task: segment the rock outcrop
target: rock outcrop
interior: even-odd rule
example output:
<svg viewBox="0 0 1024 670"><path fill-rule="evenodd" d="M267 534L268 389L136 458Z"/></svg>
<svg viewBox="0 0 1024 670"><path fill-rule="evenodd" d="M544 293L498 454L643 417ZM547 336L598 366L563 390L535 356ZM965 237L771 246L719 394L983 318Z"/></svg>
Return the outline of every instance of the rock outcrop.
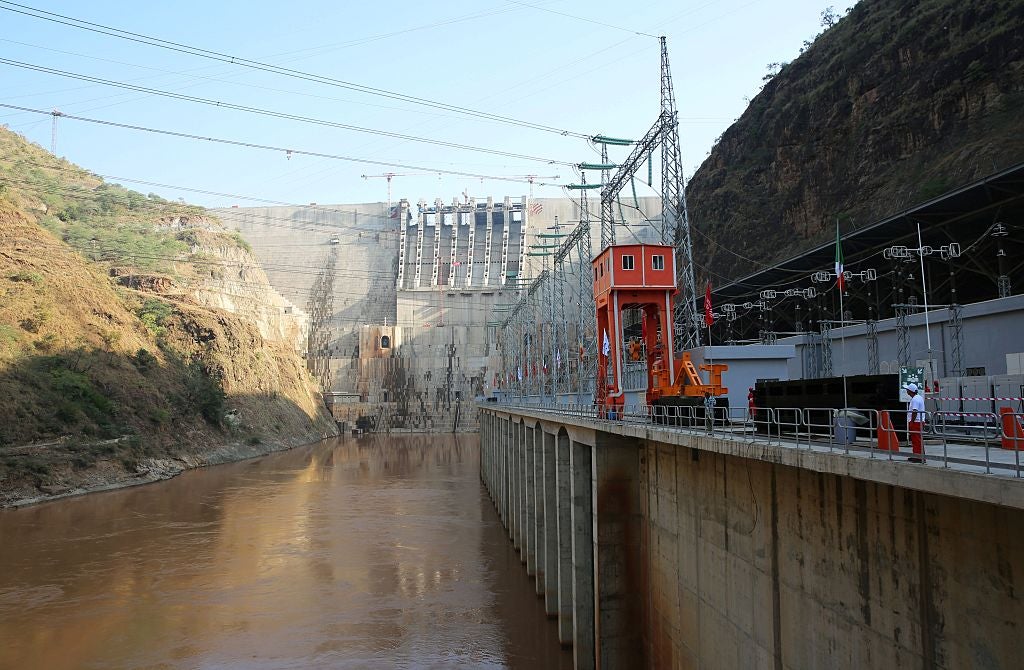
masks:
<svg viewBox="0 0 1024 670"><path fill-rule="evenodd" d="M845 233L1024 160L1024 29L1024 4L1010 0L910 0L906 2L863 0L767 83L738 121L728 129L687 186L688 203L697 232L694 243L697 262L718 274L735 278L832 238L837 220Z"/></svg>

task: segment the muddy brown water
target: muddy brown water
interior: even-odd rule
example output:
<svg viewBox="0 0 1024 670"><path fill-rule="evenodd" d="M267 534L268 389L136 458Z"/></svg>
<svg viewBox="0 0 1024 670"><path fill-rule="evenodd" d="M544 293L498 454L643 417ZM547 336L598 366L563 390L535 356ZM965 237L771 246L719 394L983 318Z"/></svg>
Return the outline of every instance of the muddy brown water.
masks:
<svg viewBox="0 0 1024 670"><path fill-rule="evenodd" d="M192 471L166 482L0 512L0 668L240 668L409 668L464 667L569 668L572 654L559 648L555 623L544 616L543 608L479 481L479 441L477 435L348 438L329 441L249 461Z"/></svg>

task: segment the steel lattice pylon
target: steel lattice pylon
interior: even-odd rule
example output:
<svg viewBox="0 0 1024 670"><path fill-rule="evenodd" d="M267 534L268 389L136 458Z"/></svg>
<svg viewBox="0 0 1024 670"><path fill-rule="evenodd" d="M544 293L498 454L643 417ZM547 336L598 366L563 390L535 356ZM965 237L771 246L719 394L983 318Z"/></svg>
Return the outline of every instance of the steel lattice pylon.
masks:
<svg viewBox="0 0 1024 670"><path fill-rule="evenodd" d="M832 322L823 319L819 324L821 339L822 356L821 357L821 377L833 377L833 365L831 341L832 340L831 331Z"/></svg>
<svg viewBox="0 0 1024 670"><path fill-rule="evenodd" d="M879 351L878 344L877 321L870 319L866 323L866 334L868 354L868 374L879 374Z"/></svg>
<svg viewBox="0 0 1024 670"><path fill-rule="evenodd" d="M660 39L661 45L661 113L669 125L665 132L662 147L662 240L664 244L672 244L676 250L678 279L681 283L674 310L674 321L677 345L685 349L701 346L701 330L697 320L695 279L693 268L693 257L685 192L677 114L666 39L663 35Z"/></svg>
<svg viewBox="0 0 1024 670"><path fill-rule="evenodd" d="M962 310L960 304L951 304L949 307L949 322L951 330L951 352L953 375L959 377L963 376L963 359L962 355L963 347L963 333Z"/></svg>
<svg viewBox="0 0 1024 670"><path fill-rule="evenodd" d="M906 322L906 318L911 312L912 307L908 305L895 305L896 317L896 327L898 343L898 365L906 367L910 365L910 358L909 327Z"/></svg>
<svg viewBox="0 0 1024 670"><path fill-rule="evenodd" d="M335 275L338 254L337 247L332 247L325 259L323 269L317 274L307 305L310 321L307 339L307 368L318 383L322 392L329 392L332 388L331 361L331 343L333 336L331 321L333 314L333 302Z"/></svg>
<svg viewBox="0 0 1024 670"><path fill-rule="evenodd" d="M644 136L636 142L630 154L619 166L615 174L608 178L601 191L601 240L603 248L615 243L615 218L614 205L620 191L660 145L662 154L662 216L661 243L675 247L678 289L673 316L676 346L683 349L700 346L703 321L697 311L695 283L688 213L685 196L677 114L668 57L666 39L661 36L661 111L657 120Z"/></svg>

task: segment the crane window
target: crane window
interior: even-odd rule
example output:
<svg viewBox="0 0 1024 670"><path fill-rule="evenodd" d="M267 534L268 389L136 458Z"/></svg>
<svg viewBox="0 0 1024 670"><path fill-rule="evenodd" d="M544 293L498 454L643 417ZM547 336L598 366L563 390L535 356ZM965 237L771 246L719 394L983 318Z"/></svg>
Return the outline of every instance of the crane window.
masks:
<svg viewBox="0 0 1024 670"><path fill-rule="evenodd" d="M634 270L634 257L631 255L622 255L622 270Z"/></svg>
<svg viewBox="0 0 1024 670"><path fill-rule="evenodd" d="M652 255L652 270L664 270L664 255Z"/></svg>

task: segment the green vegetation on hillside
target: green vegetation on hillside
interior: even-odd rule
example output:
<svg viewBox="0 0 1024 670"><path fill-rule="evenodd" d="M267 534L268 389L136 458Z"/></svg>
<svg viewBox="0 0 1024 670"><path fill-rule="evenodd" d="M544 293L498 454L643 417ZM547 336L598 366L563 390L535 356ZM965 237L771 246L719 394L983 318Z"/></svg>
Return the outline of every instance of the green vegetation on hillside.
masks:
<svg viewBox="0 0 1024 670"><path fill-rule="evenodd" d="M168 201L152 193L147 195L110 183L66 161L59 159L12 133L0 131L0 199L33 212L39 224L76 249L88 259L149 272L175 274L174 259L189 260L190 245L189 230L180 230L165 223L198 218L216 222L202 207ZM236 246L251 252L251 248L237 232L224 235Z"/></svg>
<svg viewBox="0 0 1024 670"><path fill-rule="evenodd" d="M132 479L147 459L185 457L201 463L204 450L229 442L253 444L315 438L332 431L302 363L288 344L263 341L258 326L236 315L199 305L188 289L211 271L197 262L211 246L249 248L240 236L217 230L217 224L198 207L163 200L108 183L5 130L0 130L0 398L0 504L24 496Z"/></svg>

